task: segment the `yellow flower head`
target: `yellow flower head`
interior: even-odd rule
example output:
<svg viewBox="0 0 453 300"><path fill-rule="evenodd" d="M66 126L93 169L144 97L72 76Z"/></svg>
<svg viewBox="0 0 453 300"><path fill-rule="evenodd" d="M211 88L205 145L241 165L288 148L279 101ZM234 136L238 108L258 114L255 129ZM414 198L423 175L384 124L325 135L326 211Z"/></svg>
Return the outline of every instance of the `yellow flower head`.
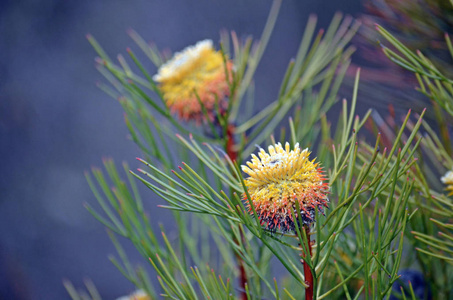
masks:
<svg viewBox="0 0 453 300"><path fill-rule="evenodd" d="M143 290L138 290L133 293L127 296L122 296L124 297L117 298L117 300L151 300L151 297L146 294Z"/></svg>
<svg viewBox="0 0 453 300"><path fill-rule="evenodd" d="M449 191L448 197L449 196L453 195L453 171L448 171L442 178L441 176L441 181L445 184L447 185L446 190Z"/></svg>
<svg viewBox="0 0 453 300"><path fill-rule="evenodd" d="M227 72L230 80L232 80L233 63L228 59L225 66L223 55L218 51L214 50L212 40L203 40L192 46L187 47L182 51L177 53L166 63L159 68L158 72L153 78L158 84L162 92L163 97L168 107L182 119L187 120L195 120L200 123L204 115L200 102L205 106L208 113L212 118L216 107L216 100L221 109L224 109L226 105L226 99L229 95L229 87L226 76Z"/></svg>
<svg viewBox="0 0 453 300"><path fill-rule="evenodd" d="M301 151L298 144L294 145L294 150L290 150L290 146L287 142L284 149L279 143L268 148L268 153L262 148L258 154L259 158L253 154L251 162L247 162L247 166L242 165L242 170L251 177L245 178L245 184L262 225L266 225L267 229L274 231L278 230L283 232L294 231L298 220L293 220L291 209L293 209L297 219L296 202L298 202L303 223L298 225L309 225L314 222L316 207L321 214L329 201L327 196L329 189L328 183L324 183L325 177L321 169L315 161L309 159L310 152L306 149ZM252 213L250 203L248 203L249 212Z"/></svg>

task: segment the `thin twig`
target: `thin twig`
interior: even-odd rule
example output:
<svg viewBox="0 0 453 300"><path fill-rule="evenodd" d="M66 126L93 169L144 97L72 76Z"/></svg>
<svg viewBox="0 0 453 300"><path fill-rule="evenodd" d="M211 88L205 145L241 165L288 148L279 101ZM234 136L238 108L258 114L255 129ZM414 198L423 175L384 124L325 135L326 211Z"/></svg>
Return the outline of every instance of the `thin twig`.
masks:
<svg viewBox="0 0 453 300"><path fill-rule="evenodd" d="M313 298L314 293L313 282L313 275L309 266L306 262L303 263L304 269L305 282L308 286L305 290L305 299L308 300L312 300ZM306 226L303 227L307 236L308 244L309 255L311 258L312 254L312 247L310 239L310 230L309 226L304 225ZM303 258L305 258L305 254L303 251L302 254Z"/></svg>
<svg viewBox="0 0 453 300"><path fill-rule="evenodd" d="M234 135L235 127L232 123L227 125L226 141L225 145L227 154L233 163L237 160L238 153L235 149ZM246 291L247 279L247 275L245 270L244 263L240 255L236 253L235 255L238 265L240 275L239 282L241 290L241 299L246 300L248 299ZM244 234L241 228L239 226L239 230L241 239L241 243L244 244L245 240ZM235 240L235 241L239 246L239 242Z"/></svg>

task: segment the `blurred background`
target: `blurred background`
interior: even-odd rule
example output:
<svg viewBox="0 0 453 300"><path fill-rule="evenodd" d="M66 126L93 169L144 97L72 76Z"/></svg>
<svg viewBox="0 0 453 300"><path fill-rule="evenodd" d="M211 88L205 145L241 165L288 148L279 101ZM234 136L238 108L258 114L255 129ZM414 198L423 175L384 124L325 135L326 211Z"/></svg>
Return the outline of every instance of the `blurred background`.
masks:
<svg viewBox="0 0 453 300"><path fill-rule="evenodd" d="M95 82L103 78L94 67L95 53L84 36L90 32L113 58L128 47L140 52L126 33L126 29L133 28L146 40L155 42L159 48L177 51L200 40L208 38L218 42L221 29L235 30L239 37L251 36L259 38L271 5L271 0L215 0L131 1L111 0L107 1L3 0L0 4L0 261L0 299L70 299L61 283L65 277L77 287L83 287L83 280L88 277L94 282L104 299L112 299L130 293L134 288L107 259L108 254L116 253L103 227L83 207L83 202L96 203L84 177L84 172L92 166L101 166L103 157L111 157L117 162L128 161L132 168L138 167L135 158L141 153L128 138L120 105L96 87ZM316 1L284 0L275 30L256 76L256 98L265 103L271 101L276 94L288 62L295 54L309 14L317 14L319 18L318 27L326 27L337 10L357 18L364 9L360 0L320 0ZM167 229L171 228L170 213L155 206L161 202L150 190L142 190L154 226L162 222ZM138 254L125 244L133 261L142 261ZM150 63L150 74L155 72Z"/></svg>

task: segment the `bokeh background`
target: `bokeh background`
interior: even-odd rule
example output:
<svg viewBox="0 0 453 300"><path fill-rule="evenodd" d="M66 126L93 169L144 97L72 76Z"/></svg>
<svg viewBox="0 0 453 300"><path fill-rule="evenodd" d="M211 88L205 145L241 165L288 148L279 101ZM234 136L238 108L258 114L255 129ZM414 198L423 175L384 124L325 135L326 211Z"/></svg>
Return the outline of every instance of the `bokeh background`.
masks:
<svg viewBox="0 0 453 300"><path fill-rule="evenodd" d="M132 291L133 287L106 258L115 251L103 227L83 207L83 202L96 203L84 177L84 172L92 166L101 166L103 157L111 157L117 162L128 161L133 168L137 166L133 159L141 153L128 138L120 105L96 87L95 82L103 77L94 68L95 53L84 36L90 32L111 56L121 53L129 46L140 52L126 33L127 28L133 28L148 41L154 41L159 47L177 51L202 39L209 38L217 42L222 29L235 30L241 38L250 35L259 38L271 4L271 0L199 0L195 1L175 0L160 1L148 0L71 1L43 0L2 0L0 7L0 299L70 299L61 283L64 278L69 279L77 287L83 287L83 278L89 278L94 282L104 299L114 299ZM336 10L357 17L362 9L360 0L284 0L273 36L256 75L257 103L269 102L275 96L288 61L295 54L309 14L318 14L320 27L327 27ZM153 223L171 228L170 213L156 207L159 200L149 191L143 191ZM135 251L130 251L132 262L140 259Z"/></svg>

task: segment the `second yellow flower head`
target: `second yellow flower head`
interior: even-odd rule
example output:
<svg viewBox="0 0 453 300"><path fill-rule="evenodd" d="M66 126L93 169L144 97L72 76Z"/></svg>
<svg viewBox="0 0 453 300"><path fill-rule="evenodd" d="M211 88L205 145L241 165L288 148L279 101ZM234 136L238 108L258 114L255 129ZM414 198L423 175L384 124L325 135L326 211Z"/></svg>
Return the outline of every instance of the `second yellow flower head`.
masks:
<svg viewBox="0 0 453 300"><path fill-rule="evenodd" d="M158 73L152 79L158 83L167 106L183 120L194 120L199 123L204 118L201 102L211 118L215 113L216 101L221 111L226 105L226 99L230 94L228 80L232 81L232 73L233 65L230 60L225 61L220 51L215 51L211 40L202 40L195 45L188 47L182 51L175 54L173 58L159 68Z"/></svg>

